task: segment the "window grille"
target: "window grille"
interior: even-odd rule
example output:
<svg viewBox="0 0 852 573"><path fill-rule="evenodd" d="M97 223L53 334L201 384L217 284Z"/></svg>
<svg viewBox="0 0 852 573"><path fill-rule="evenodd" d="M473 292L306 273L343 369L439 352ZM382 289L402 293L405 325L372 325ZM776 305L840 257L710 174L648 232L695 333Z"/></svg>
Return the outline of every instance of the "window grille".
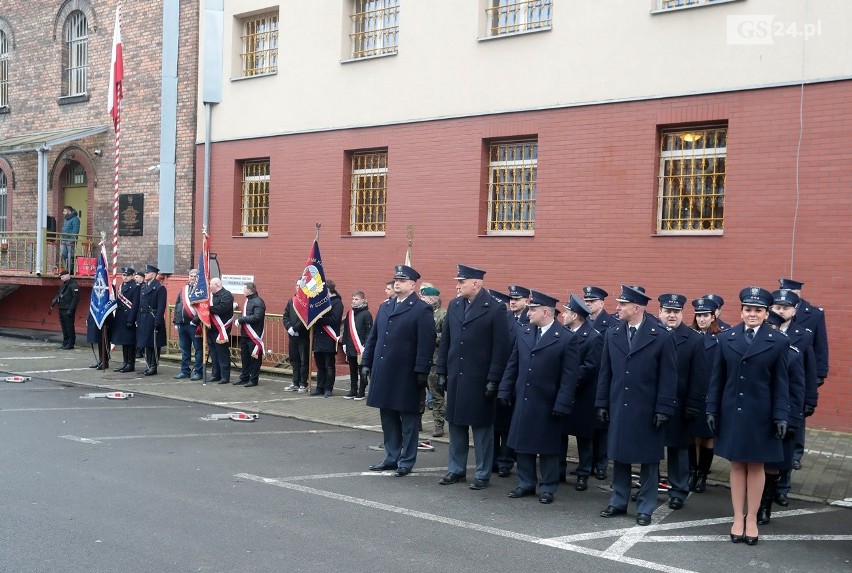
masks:
<svg viewBox="0 0 852 573"><path fill-rule="evenodd" d="M242 62L242 76L247 77L264 74L275 73L277 69L278 49L278 13L268 13L243 19L242 48L241 56Z"/></svg>
<svg viewBox="0 0 852 573"><path fill-rule="evenodd" d="M65 172L65 186L67 187L82 186L87 185L86 173L84 167L79 162L73 161L68 166Z"/></svg>
<svg viewBox="0 0 852 573"><path fill-rule="evenodd" d="M487 205L488 211L488 234L533 234L535 227L535 209L537 190L537 141L494 142L489 147L489 181Z"/></svg>
<svg viewBox="0 0 852 573"><path fill-rule="evenodd" d="M656 8L661 11L672 10L683 8L702 6L714 4L718 4L730 1L731 0L656 0L657 5Z"/></svg>
<svg viewBox="0 0 852 573"><path fill-rule="evenodd" d="M7 211L7 181L5 173L0 169L0 233L7 231L7 222L8 218Z"/></svg>
<svg viewBox="0 0 852 573"><path fill-rule="evenodd" d="M380 152L360 153L353 154L352 161L350 214L350 233L355 234L384 234L386 227L387 182L388 167L387 162L387 151Z"/></svg>
<svg viewBox="0 0 852 573"><path fill-rule="evenodd" d="M550 29L552 24L552 0L491 0L491 7L486 9L489 26L489 36L499 36L522 32Z"/></svg>
<svg viewBox="0 0 852 573"><path fill-rule="evenodd" d="M354 0L352 17L353 27L353 32L350 36L352 45L352 58L361 58L373 56L398 53L399 35L399 0Z"/></svg>
<svg viewBox="0 0 852 573"><path fill-rule="evenodd" d="M64 95L69 96L83 95L87 93L88 43L88 29L86 16L80 11L74 11L69 15L65 25L65 60Z"/></svg>
<svg viewBox="0 0 852 573"><path fill-rule="evenodd" d="M677 232L721 232L723 228L725 182L726 178L727 126L708 127L662 131L661 138L658 192L658 233Z"/></svg>
<svg viewBox="0 0 852 573"><path fill-rule="evenodd" d="M8 57L8 46L6 33L0 29L0 107L8 106L8 88L9 84Z"/></svg>
<svg viewBox="0 0 852 573"><path fill-rule="evenodd" d="M268 234L270 186L270 160L244 161L242 168L241 232L243 235L262 234Z"/></svg>

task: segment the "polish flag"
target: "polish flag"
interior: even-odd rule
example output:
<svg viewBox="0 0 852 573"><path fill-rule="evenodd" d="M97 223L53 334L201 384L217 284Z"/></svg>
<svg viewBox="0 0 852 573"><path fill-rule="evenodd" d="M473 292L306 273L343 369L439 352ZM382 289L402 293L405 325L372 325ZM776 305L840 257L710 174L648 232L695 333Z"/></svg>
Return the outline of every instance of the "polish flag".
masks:
<svg viewBox="0 0 852 573"><path fill-rule="evenodd" d="M120 106L123 95L122 89L123 73L123 64L122 45L120 23L120 3L116 10L113 42L110 72L108 99L108 111L112 116L115 128L117 128L120 115Z"/></svg>

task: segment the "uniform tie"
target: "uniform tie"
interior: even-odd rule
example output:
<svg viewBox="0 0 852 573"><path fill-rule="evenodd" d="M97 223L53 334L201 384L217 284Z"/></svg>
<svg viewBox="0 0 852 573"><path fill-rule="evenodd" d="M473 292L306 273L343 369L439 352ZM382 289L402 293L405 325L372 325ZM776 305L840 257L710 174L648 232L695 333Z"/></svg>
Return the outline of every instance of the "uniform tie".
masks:
<svg viewBox="0 0 852 573"><path fill-rule="evenodd" d="M534 339L534 346L538 344L537 343L541 337L541 328L537 327L535 332Z"/></svg>
<svg viewBox="0 0 852 573"><path fill-rule="evenodd" d="M753 342L755 334L755 330L752 328L748 328L745 332L746 339L749 345Z"/></svg>
<svg viewBox="0 0 852 573"><path fill-rule="evenodd" d="M632 350L632 346L633 340L637 331L637 327L631 325L628 329L628 338L629 346Z"/></svg>

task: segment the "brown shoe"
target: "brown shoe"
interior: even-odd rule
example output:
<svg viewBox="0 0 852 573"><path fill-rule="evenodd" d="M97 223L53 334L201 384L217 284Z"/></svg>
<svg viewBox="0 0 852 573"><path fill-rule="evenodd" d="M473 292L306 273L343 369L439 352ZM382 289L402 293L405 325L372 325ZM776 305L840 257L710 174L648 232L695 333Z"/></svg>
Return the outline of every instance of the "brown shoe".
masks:
<svg viewBox="0 0 852 573"><path fill-rule="evenodd" d="M435 423L434 430L432 434L432 437L442 437L444 434L444 425L441 423Z"/></svg>

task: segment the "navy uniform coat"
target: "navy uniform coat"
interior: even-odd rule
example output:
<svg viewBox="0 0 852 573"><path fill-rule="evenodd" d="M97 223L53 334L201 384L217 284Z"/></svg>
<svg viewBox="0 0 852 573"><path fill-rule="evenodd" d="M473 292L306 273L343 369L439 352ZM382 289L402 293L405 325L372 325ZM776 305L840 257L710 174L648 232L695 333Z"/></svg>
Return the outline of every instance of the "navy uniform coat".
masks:
<svg viewBox="0 0 852 573"><path fill-rule="evenodd" d="M136 333L137 341L136 346L142 348L158 348L166 345L166 336L165 313L167 297L167 290L158 280L153 280L149 283L145 283L141 286L139 310L137 317L137 326ZM157 333L155 341L154 332L156 327Z"/></svg>
<svg viewBox="0 0 852 573"><path fill-rule="evenodd" d="M624 463L658 463L664 456L664 431L653 427L654 413L660 413L673 416L677 406L677 358L675 344L670 332L658 326L651 316L647 313L634 338L632 351L628 342L628 325L622 321L605 332L595 407L609 409L610 419L608 434L608 454L612 460Z"/></svg>
<svg viewBox="0 0 852 573"><path fill-rule="evenodd" d="M445 418L448 423L470 426L491 426L495 421L495 401L484 398L487 381L500 383L508 357L510 340L508 326L502 305L495 303L486 289L482 289L469 304L463 297L458 297L449 303L439 350L436 374L447 376L446 408ZM471 305L465 317L465 304Z"/></svg>
<svg viewBox="0 0 852 573"><path fill-rule="evenodd" d="M122 296L130 302L130 307L118 296L116 300L117 304L111 342L117 345L125 345L136 346L136 322L140 299L140 285L133 280L129 280L122 283L120 290Z"/></svg>
<svg viewBox="0 0 852 573"><path fill-rule="evenodd" d="M709 388L709 382L715 360L718 353L719 345L716 334L704 333L697 332L701 336L704 353L705 374L702 378L704 385L700 390L703 402L698 409L702 414L696 419L688 424L688 433L690 437L707 438L715 437L707 424L704 413L706 410L706 399Z"/></svg>
<svg viewBox="0 0 852 573"><path fill-rule="evenodd" d="M797 306L796 314L793 318L793 325L810 329L813 334L813 346L816 362L816 372L818 378L824 378L828 376L829 366L829 353L825 318L823 309L813 305L802 298Z"/></svg>
<svg viewBox="0 0 852 573"><path fill-rule="evenodd" d="M758 330L750 346L745 339L745 324L741 323L718 335L720 348L712 373L707 402L707 412L718 416L719 434L715 442L715 453L731 461L752 462L775 462L783 459L782 442L774 437L774 420L787 421L789 413L789 385L788 376L789 346L787 337L765 325Z"/></svg>
<svg viewBox="0 0 852 573"><path fill-rule="evenodd" d="M574 408L572 415L566 418L562 431L567 434L582 437L592 437L597 423L595 413L595 404L597 384L604 339L602 335L593 328L592 323L587 320L573 333L579 343L579 376Z"/></svg>
<svg viewBox="0 0 852 573"><path fill-rule="evenodd" d="M808 329L794 323L791 323L786 332L788 338L789 344L799 352L804 376L803 397L803 404L807 404L816 407L818 402L818 392L817 385L818 381L817 370L817 365L812 341L813 333ZM791 416L793 412L791 403Z"/></svg>
<svg viewBox="0 0 852 573"><path fill-rule="evenodd" d="M804 423L804 417L803 408L805 401L806 376L804 364L804 355L796 346L790 346L790 353L788 357L788 372L790 411L788 421L789 428L801 428Z"/></svg>
<svg viewBox="0 0 852 573"><path fill-rule="evenodd" d="M709 371L706 365L703 337L682 322L681 325L671 331L677 350L677 371L678 375L677 390L678 406L673 417L664 426L667 447L686 448L689 444L688 422L684 419L685 409L689 407L699 412L698 418L706 418L705 413L706 392L709 381Z"/></svg>
<svg viewBox="0 0 852 573"><path fill-rule="evenodd" d="M367 337L360 365L372 368L370 390L367 401L368 406L408 413L419 413L421 390L416 380L416 373L426 374L430 372L436 336L436 332L432 306L421 300L415 292L399 303L395 298L385 301L378 308L376 319Z"/></svg>
<svg viewBox="0 0 852 573"><path fill-rule="evenodd" d="M600 333L604 333L608 329L618 323L604 308L592 322L594 328Z"/></svg>
<svg viewBox="0 0 852 573"><path fill-rule="evenodd" d="M560 446L563 420L552 416L553 411L568 415L572 414L579 375L579 343L575 335L554 321L537 343L534 339L537 327L528 324L517 336L500 385L498 398L508 399L515 403L507 442L516 452L533 454L556 455L560 452Z"/></svg>

